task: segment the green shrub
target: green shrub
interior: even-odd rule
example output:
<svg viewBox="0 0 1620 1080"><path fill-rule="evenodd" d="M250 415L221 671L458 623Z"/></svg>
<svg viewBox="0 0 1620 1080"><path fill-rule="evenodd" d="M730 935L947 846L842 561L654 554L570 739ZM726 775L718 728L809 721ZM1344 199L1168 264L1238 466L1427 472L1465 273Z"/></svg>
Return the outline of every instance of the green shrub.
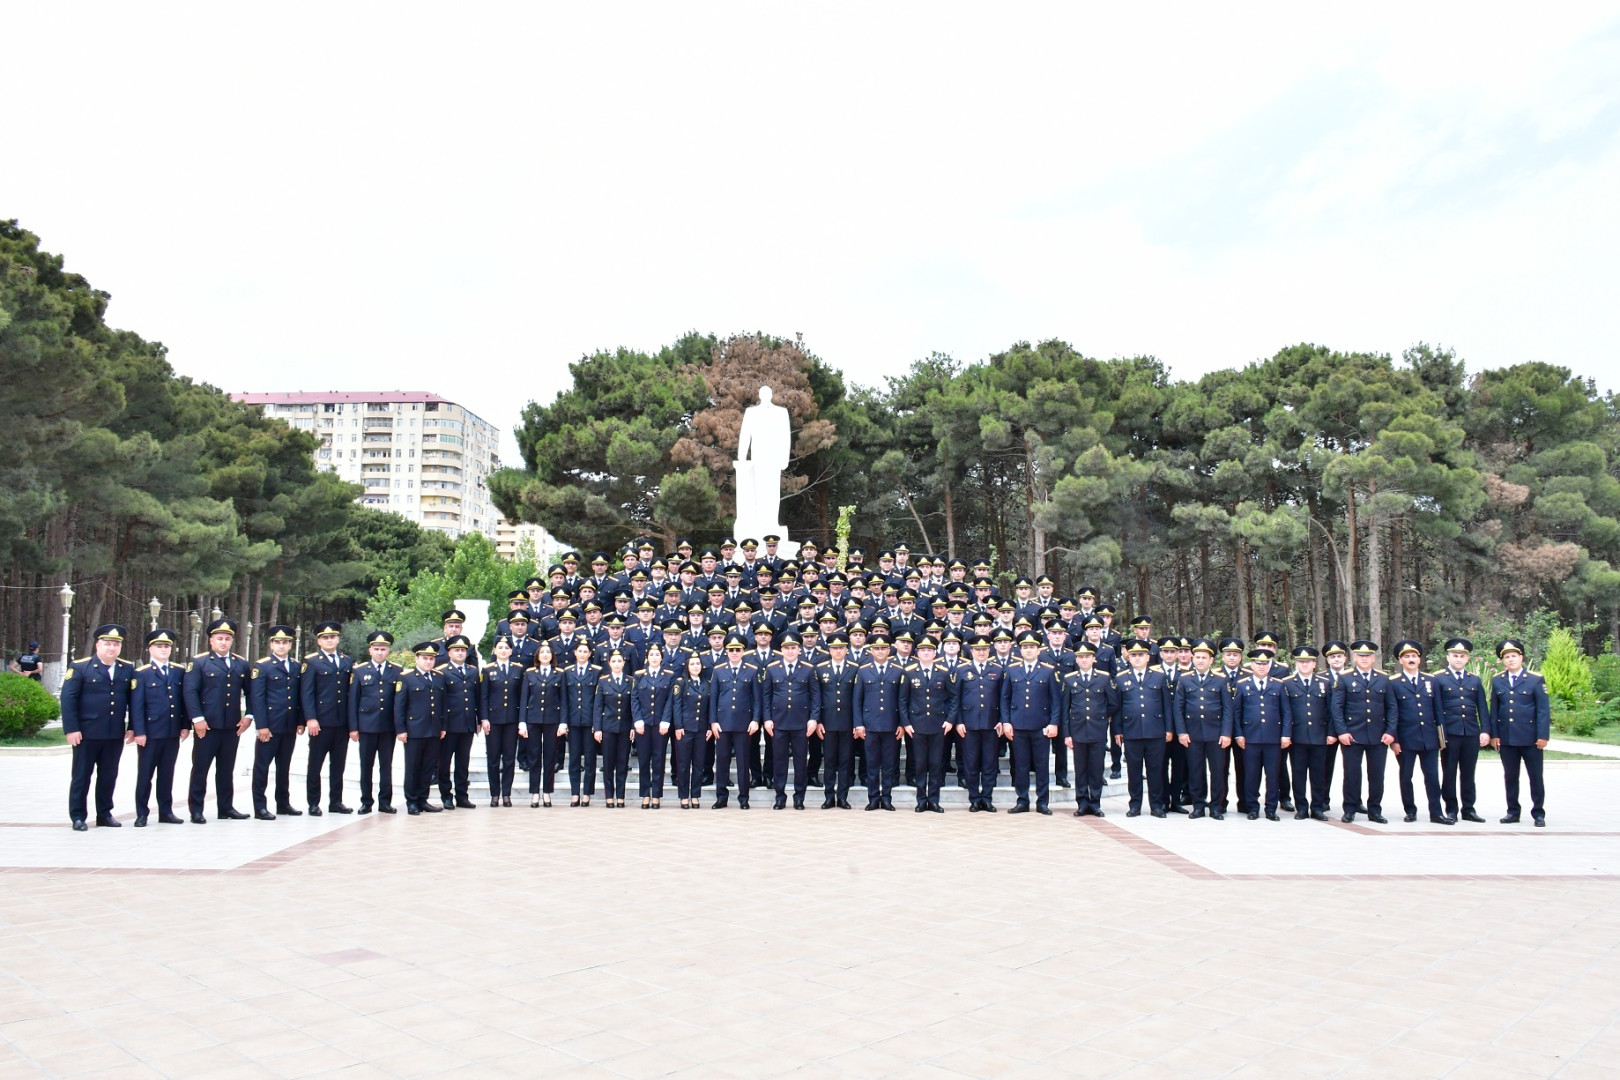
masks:
<svg viewBox="0 0 1620 1080"><path fill-rule="evenodd" d="M38 682L18 673L0 673L0 738L33 736L46 724L60 716L59 702Z"/></svg>
<svg viewBox="0 0 1620 1080"><path fill-rule="evenodd" d="M1613 652L1607 652L1595 659L1592 665L1593 691L1603 701L1613 701L1620 698L1620 655Z"/></svg>
<svg viewBox="0 0 1620 1080"><path fill-rule="evenodd" d="M1545 658L1540 669L1550 697L1574 706L1593 695L1593 675L1590 661L1582 652L1576 638L1567 629L1557 628L1548 635Z"/></svg>
<svg viewBox="0 0 1620 1080"><path fill-rule="evenodd" d="M1590 738L1595 734L1600 721L1597 709L1589 707L1573 707L1560 703L1552 710L1552 728L1556 733L1581 738Z"/></svg>
<svg viewBox="0 0 1620 1080"><path fill-rule="evenodd" d="M1605 724L1612 723L1620 723L1620 696L1603 702L1592 711L1599 723Z"/></svg>

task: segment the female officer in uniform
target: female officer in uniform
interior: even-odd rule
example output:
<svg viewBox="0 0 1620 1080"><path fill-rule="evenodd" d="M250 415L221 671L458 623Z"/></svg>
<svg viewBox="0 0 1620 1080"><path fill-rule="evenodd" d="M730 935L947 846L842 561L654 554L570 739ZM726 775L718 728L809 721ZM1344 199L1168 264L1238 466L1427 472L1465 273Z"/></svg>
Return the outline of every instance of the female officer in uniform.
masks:
<svg viewBox="0 0 1620 1080"><path fill-rule="evenodd" d="M595 694L592 727L595 742L600 744L606 806L623 808L630 745L633 729L632 703L635 679L625 674L626 653L615 648L607 655L608 671L598 677Z"/></svg>
<svg viewBox="0 0 1620 1080"><path fill-rule="evenodd" d="M644 668L635 673L632 713L639 770L639 793L643 809L660 807L663 788L666 737L670 730L668 702L676 676L662 667L663 651L661 644L652 641L647 647Z"/></svg>
<svg viewBox="0 0 1620 1080"><path fill-rule="evenodd" d="M529 786L532 807L543 805L550 807L560 752L566 750L568 729L564 714L564 675L555 667L553 650L550 642L542 642L536 651L533 666L524 673L519 729L519 736L528 742Z"/></svg>

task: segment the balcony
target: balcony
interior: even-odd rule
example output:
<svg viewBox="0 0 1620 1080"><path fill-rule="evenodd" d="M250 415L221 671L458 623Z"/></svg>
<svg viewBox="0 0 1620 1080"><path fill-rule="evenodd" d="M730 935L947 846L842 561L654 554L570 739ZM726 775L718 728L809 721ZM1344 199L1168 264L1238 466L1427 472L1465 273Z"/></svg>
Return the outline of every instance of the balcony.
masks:
<svg viewBox="0 0 1620 1080"><path fill-rule="evenodd" d="M437 481L423 480L420 485L423 490L462 491L463 485L458 482L446 481Z"/></svg>
<svg viewBox="0 0 1620 1080"><path fill-rule="evenodd" d="M392 441L392 437L391 433L374 433L368 432L362 435L362 444L372 444L391 445Z"/></svg>
<svg viewBox="0 0 1620 1080"><path fill-rule="evenodd" d="M387 477L376 477L368 476L363 478L363 484L368 489L391 488L391 479Z"/></svg>
<svg viewBox="0 0 1620 1080"><path fill-rule="evenodd" d="M394 422L392 416L383 416L379 417L367 416L363 420L363 429L370 430L377 429L392 430Z"/></svg>

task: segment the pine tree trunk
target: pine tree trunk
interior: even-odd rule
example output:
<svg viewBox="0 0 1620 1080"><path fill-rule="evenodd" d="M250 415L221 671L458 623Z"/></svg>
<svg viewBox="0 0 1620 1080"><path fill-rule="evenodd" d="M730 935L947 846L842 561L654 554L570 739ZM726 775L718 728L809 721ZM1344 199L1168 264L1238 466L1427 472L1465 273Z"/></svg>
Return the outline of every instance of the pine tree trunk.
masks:
<svg viewBox="0 0 1620 1080"><path fill-rule="evenodd" d="M1384 646L1383 613L1381 547L1377 516L1369 506L1368 525L1367 568L1366 572L1367 582L1369 633L1374 639ZM1369 501L1376 493L1376 483L1369 483Z"/></svg>
<svg viewBox="0 0 1620 1080"><path fill-rule="evenodd" d="M952 559L956 558L956 535L954 515L954 499L953 486L947 477L944 486L944 504L947 546L947 558Z"/></svg>
<svg viewBox="0 0 1620 1080"><path fill-rule="evenodd" d="M1346 506L1348 537L1348 556L1344 566L1342 584L1346 640L1357 636L1355 571L1359 547L1359 532L1354 485L1346 485Z"/></svg>
<svg viewBox="0 0 1620 1080"><path fill-rule="evenodd" d="M1390 582L1390 627L1392 636L1398 638L1407 636L1407 630L1404 599L1405 583L1402 534L1399 518L1390 523L1390 555L1391 559Z"/></svg>

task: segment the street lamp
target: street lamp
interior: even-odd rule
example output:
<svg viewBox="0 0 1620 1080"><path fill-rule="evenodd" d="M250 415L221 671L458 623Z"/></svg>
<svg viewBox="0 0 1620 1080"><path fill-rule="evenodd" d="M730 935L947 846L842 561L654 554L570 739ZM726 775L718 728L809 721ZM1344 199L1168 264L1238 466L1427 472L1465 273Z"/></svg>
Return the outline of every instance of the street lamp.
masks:
<svg viewBox="0 0 1620 1080"><path fill-rule="evenodd" d="M72 604L75 594L70 585L65 581L58 594L63 613L62 634L62 670L64 683L71 657L70 652L70 624Z"/></svg>
<svg viewBox="0 0 1620 1080"><path fill-rule="evenodd" d="M150 629L155 631L158 627L159 619L161 614L162 606L161 602L158 598L154 597L148 604L152 624Z"/></svg>

